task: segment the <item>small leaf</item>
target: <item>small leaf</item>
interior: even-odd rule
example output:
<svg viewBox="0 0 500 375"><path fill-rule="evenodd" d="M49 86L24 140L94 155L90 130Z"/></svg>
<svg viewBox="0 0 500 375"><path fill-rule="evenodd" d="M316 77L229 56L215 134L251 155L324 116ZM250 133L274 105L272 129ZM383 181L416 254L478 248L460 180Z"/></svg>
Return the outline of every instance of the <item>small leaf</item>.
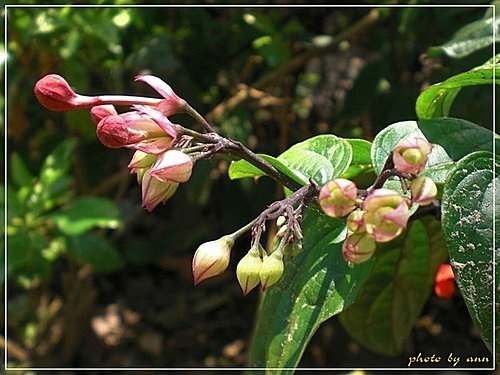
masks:
<svg viewBox="0 0 500 375"><path fill-rule="evenodd" d="M418 137L426 139L433 144L433 141L427 138L419 128L419 122L413 121L404 121L389 125L377 134L373 142L371 152L374 168L377 175L381 171L388 157L392 152L392 151L401 140L412 137ZM449 163L451 160L443 148L439 145L434 144L434 147L429 156L427 166L428 167L445 163Z"/></svg>
<svg viewBox="0 0 500 375"><path fill-rule="evenodd" d="M35 231L28 232L24 231L20 231L15 234L7 236L7 277L15 279L23 287L28 288L35 286L42 280L48 277L50 273L50 262L42 256L42 251L47 245L47 239Z"/></svg>
<svg viewBox="0 0 500 375"><path fill-rule="evenodd" d="M11 156L11 174L13 182L19 187L31 186L35 179L18 153L13 153Z"/></svg>
<svg viewBox="0 0 500 375"><path fill-rule="evenodd" d="M59 181L61 177L67 174L71 165L71 158L70 156L76 144L76 139L68 139L57 146L45 159L39 174L42 185L49 190L60 191L62 185Z"/></svg>
<svg viewBox="0 0 500 375"><path fill-rule="evenodd" d="M360 174L368 172L373 171L373 167L371 157L371 142L361 139L344 139L351 145L352 151L352 158L351 163L347 170L341 175L342 178L349 179L355 177Z"/></svg>
<svg viewBox="0 0 500 375"><path fill-rule="evenodd" d="M84 235L82 236L75 236L69 238L67 251L72 257L89 265L95 272L111 272L119 269L125 265L119 254L109 241L102 237L94 235Z"/></svg>
<svg viewBox="0 0 500 375"><path fill-rule="evenodd" d="M442 227L457 283L473 321L490 349L493 345L493 290L499 290L499 272L496 268L496 286L494 286L493 265L493 255L497 263L500 258L500 252L499 247L493 248L493 223L499 221L500 208L494 198L494 185L496 196L500 195L500 180L498 176L500 168L500 161L497 156L493 161L493 154L485 151L480 151L471 154L460 160L450 174L444 188L442 200ZM497 346L499 343L499 335L497 335ZM500 243L497 235L496 244ZM495 165L495 173L492 166Z"/></svg>
<svg viewBox="0 0 500 375"><path fill-rule="evenodd" d="M447 117L454 100L461 88L469 86L493 84L493 83L500 84L500 66L498 62L498 54L496 59L474 68L468 71L454 76L442 82L432 85L423 91L416 100L416 112L419 119L429 119L439 117Z"/></svg>
<svg viewBox="0 0 500 375"><path fill-rule="evenodd" d="M482 48L492 45L493 41L494 29L498 29L500 25L500 19L486 18L471 23L461 28L453 35L452 39L442 45L429 48L426 54L430 57L436 57L443 53L452 58L463 58ZM500 42L500 37L497 31L495 42Z"/></svg>
<svg viewBox="0 0 500 375"><path fill-rule="evenodd" d="M342 324L352 338L370 350L383 355L395 355L401 352L405 341L416 319L419 315L430 292L434 281L434 276L439 266L446 258L446 252L439 224L436 220L428 220L425 225L419 221L414 221L400 237L386 244L378 244L375 254L375 261L371 274L363 286L356 301L339 316Z"/></svg>
<svg viewBox="0 0 500 375"><path fill-rule="evenodd" d="M228 173L230 179L251 178L265 176L266 174L258 168L243 159L238 161L232 161L229 168ZM271 156L264 154L257 154L262 158L275 167L277 170L286 175L301 185L304 185L308 182L302 178L289 168L281 161Z"/></svg>
<svg viewBox="0 0 500 375"><path fill-rule="evenodd" d="M330 134L326 134L313 137L296 144L280 155L278 159L307 181L310 177L317 183L321 185L332 179L341 175L346 171L350 164L352 159L352 149L350 145L346 140Z"/></svg>
<svg viewBox="0 0 500 375"><path fill-rule="evenodd" d="M258 313L257 323L249 356L249 367L296 367L309 341L321 323L350 305L356 297L371 268L372 261L360 265L352 266L347 264L341 255L341 243L345 237L345 226L342 221L330 218L312 209L307 209L302 225L304 237L303 251L297 257L285 259L285 271L281 280L264 293Z"/></svg>
<svg viewBox="0 0 500 375"><path fill-rule="evenodd" d="M67 210L57 212L52 217L58 227L64 234L72 236L82 234L92 228L104 228L115 229L119 227L122 221L120 211L114 202L106 198L94 197L78 197Z"/></svg>

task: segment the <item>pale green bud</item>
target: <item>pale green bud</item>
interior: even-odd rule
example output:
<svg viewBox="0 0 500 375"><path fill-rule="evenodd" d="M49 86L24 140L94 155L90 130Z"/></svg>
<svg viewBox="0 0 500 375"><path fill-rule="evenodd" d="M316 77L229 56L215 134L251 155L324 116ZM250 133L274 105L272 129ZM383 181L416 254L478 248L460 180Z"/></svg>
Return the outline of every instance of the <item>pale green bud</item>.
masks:
<svg viewBox="0 0 500 375"><path fill-rule="evenodd" d="M260 283L260 272L262 264L263 263L260 254L264 252L259 250L261 247L260 243L256 243L248 252L239 262L237 266L236 273L238 281L242 289L244 295L246 295L254 288Z"/></svg>
<svg viewBox="0 0 500 375"><path fill-rule="evenodd" d="M259 274L261 284L264 291L269 287L277 282L281 277L284 271L283 254L279 251L274 251L270 256L264 256L261 268Z"/></svg>

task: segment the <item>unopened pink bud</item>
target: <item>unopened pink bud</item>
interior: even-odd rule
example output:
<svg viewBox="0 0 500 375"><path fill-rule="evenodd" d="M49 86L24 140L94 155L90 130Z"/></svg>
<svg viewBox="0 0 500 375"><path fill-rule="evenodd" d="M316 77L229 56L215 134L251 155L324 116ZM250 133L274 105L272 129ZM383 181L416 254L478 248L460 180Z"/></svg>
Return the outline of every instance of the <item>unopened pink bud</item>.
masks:
<svg viewBox="0 0 500 375"><path fill-rule="evenodd" d="M195 285L208 278L216 276L224 272L228 267L230 258L231 250L234 244L234 239L231 235L226 235L217 240L204 243L198 247L193 258L192 265L192 269Z"/></svg>
<svg viewBox="0 0 500 375"><path fill-rule="evenodd" d="M157 179L164 182L170 182L183 183L188 181L191 176L193 167L193 161L189 155L177 150L169 150L159 156L151 168L151 175Z"/></svg>
<svg viewBox="0 0 500 375"><path fill-rule="evenodd" d="M128 112L118 115L111 115L103 118L97 125L96 133L101 142L106 146L112 148L118 148L125 147L143 151L149 153L157 154L163 152L169 148L172 142L173 138L162 130L155 121L146 115L135 112Z"/></svg>
<svg viewBox="0 0 500 375"><path fill-rule="evenodd" d="M328 215L337 218L345 216L352 211L355 207L357 195L357 190L356 185L351 181L346 179L338 178L326 183L320 190L318 199L321 209Z"/></svg>
<svg viewBox="0 0 500 375"><path fill-rule="evenodd" d="M437 187L433 180L429 177L419 176L415 180L411 181L410 189L412 202L421 205L428 205L432 203L435 199L437 195Z"/></svg>
<svg viewBox="0 0 500 375"><path fill-rule="evenodd" d="M169 116L183 111L185 107L186 102L177 95L169 85L159 78L155 76L149 75L140 75L136 77L135 76L135 80L144 82L150 86L166 99L162 100L155 109L160 112L165 116Z"/></svg>
<svg viewBox="0 0 500 375"><path fill-rule="evenodd" d="M373 236L367 233L355 233L348 236L344 242L342 248L342 254L345 260L353 263L357 264L365 262L370 259L373 255L376 248L375 240Z"/></svg>
<svg viewBox="0 0 500 375"><path fill-rule="evenodd" d="M352 212L351 212L347 218L346 223L348 229L352 232L358 233L365 232L366 230L366 226L364 220L364 216L365 212L361 210L356 210Z"/></svg>
<svg viewBox="0 0 500 375"><path fill-rule="evenodd" d="M93 122L97 125L103 118L114 115L118 115L117 111L113 105L98 105L100 106L95 106L91 108L90 113L91 118Z"/></svg>
<svg viewBox="0 0 500 375"><path fill-rule="evenodd" d="M35 85L34 90L35 95L40 103L49 110L56 111L65 111L99 104L99 99L95 97L91 97L79 95L72 89L64 78L55 74L49 74L40 79Z"/></svg>
<svg viewBox="0 0 500 375"><path fill-rule="evenodd" d="M363 203L364 217L367 232L373 235L376 242L387 242L400 235L403 230L406 226L409 218L409 200L390 189L375 189L371 194L366 197Z"/></svg>
<svg viewBox="0 0 500 375"><path fill-rule="evenodd" d="M138 178L140 182L142 191L142 206L150 212L159 204L161 203L165 204L175 193L177 189L178 185L177 183L170 183L162 182L151 176L150 169L143 169L137 172Z"/></svg>
<svg viewBox="0 0 500 375"><path fill-rule="evenodd" d="M413 138L405 139L398 144L393 151L393 159L396 169L400 172L418 175L425 167L428 160L428 156L433 148L432 144L421 138L415 137Z"/></svg>

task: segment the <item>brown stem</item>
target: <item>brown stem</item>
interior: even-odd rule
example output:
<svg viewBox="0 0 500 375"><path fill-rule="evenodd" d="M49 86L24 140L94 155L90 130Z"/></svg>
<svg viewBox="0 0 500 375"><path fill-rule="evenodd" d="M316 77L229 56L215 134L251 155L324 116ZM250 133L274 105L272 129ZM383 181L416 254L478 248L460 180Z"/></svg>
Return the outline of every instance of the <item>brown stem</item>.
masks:
<svg viewBox="0 0 500 375"><path fill-rule="evenodd" d="M178 137L185 135L191 136L194 140L208 144L217 144L213 152L222 152L239 157L247 161L251 164L258 168L279 183L284 186L293 191L298 189L303 186L278 170L268 162L253 152L240 142L229 139L212 132L203 134L183 127L176 124L177 136Z"/></svg>

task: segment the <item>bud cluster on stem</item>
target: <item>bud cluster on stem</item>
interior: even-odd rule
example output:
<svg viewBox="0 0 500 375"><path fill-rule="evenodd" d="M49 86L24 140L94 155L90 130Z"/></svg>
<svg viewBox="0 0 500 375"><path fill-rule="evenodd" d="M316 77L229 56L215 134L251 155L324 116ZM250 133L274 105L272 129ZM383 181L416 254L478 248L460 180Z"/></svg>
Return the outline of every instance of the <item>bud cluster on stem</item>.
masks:
<svg viewBox="0 0 500 375"><path fill-rule="evenodd" d="M386 162L382 171L375 181L372 187L366 191L358 190L354 182L340 178L329 181L321 188L318 199L319 204L325 214L335 218L345 218L348 233L342 247L342 253L346 261L353 263L363 263L370 259L375 252L376 244L390 241L400 235L406 227L410 217L410 209L413 203L420 206L432 204L437 194L437 187L430 177L418 176L424 169L433 146L424 139L416 137L402 140L394 149ZM404 194L383 187L386 180L393 175L400 179ZM410 197L405 196L409 184Z"/></svg>
<svg viewBox="0 0 500 375"><path fill-rule="evenodd" d="M224 137L216 133L214 128L167 84L159 78L151 75L139 75L134 79L152 87L162 98L155 98L121 95L109 95L87 96L76 93L61 75L50 74L37 81L34 90L38 101L49 110L60 111L90 108L90 117L95 124L97 137L106 146L112 148L126 148L134 151L128 167L136 176L142 192L142 206L150 212L161 203L166 203L175 193L180 184L190 180L195 162L212 157L216 153L226 153L244 159L293 192L287 197L270 205L254 220L235 232L199 246L193 257L192 268L195 285L227 270L235 240L251 229L252 239L250 250L238 262L236 276L245 296L259 284L265 290L279 281L285 270L285 259L302 251L303 239L301 224L305 204L316 200L325 214L337 219L346 219L347 235L342 247L342 254L347 262L361 263L370 259L375 252L376 243L391 241L402 233L409 221L410 209L413 204L421 206L434 204L438 190L431 178L418 175L424 170L433 146L421 137L405 138L394 148L382 171L368 190L359 190L354 182L343 178L332 179L321 187L311 180L309 184L302 186L239 142ZM278 229L275 238L275 245L268 251L259 243L268 221L275 222ZM171 122L169 116L183 112L192 117L203 130L199 132ZM391 177L399 177L403 190L403 194L385 188L384 183ZM119 112L115 106L128 106L129 111Z"/></svg>

